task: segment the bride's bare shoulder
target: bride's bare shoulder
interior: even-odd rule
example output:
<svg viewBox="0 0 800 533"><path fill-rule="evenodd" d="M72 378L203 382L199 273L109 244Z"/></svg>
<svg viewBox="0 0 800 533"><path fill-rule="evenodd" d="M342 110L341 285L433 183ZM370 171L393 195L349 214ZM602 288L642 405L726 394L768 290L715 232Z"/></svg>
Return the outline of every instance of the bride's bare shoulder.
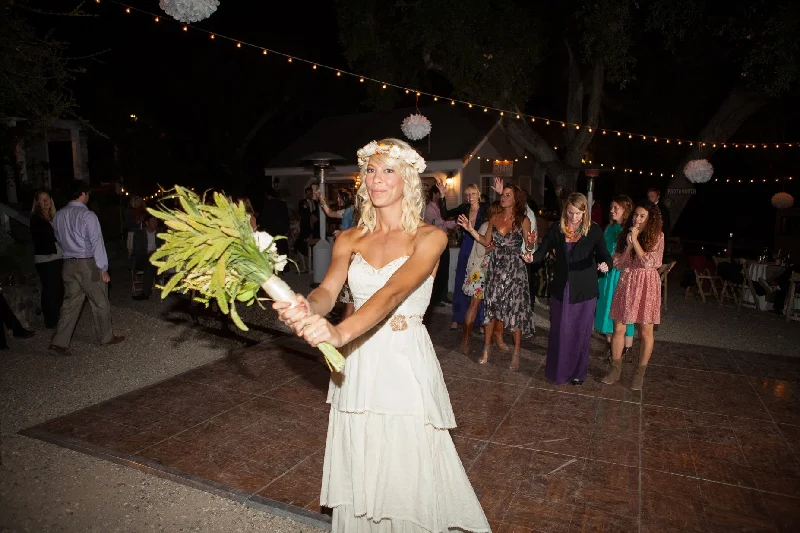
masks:
<svg viewBox="0 0 800 533"><path fill-rule="evenodd" d="M414 246L416 250L422 247L426 248L431 247L444 249L447 244L448 238L447 233L433 225L424 223L417 228L414 240Z"/></svg>

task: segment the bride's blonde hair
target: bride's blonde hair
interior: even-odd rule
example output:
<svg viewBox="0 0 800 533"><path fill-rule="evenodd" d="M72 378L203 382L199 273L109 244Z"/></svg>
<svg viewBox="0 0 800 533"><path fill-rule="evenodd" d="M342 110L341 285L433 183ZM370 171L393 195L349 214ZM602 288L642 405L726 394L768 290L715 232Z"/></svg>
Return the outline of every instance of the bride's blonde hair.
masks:
<svg viewBox="0 0 800 533"><path fill-rule="evenodd" d="M387 153L376 153L370 156L370 160L378 163L383 166L390 166L402 177L404 184L402 204L401 227L405 233L412 233L423 223L422 216L425 203L422 182L419 175L415 168L400 158L393 158ZM368 165L364 165L360 170L361 184L358 190L356 203L357 209L360 213L359 227L371 232L375 229L377 220L376 210L371 201L366 185L366 176ZM376 142L380 145L393 145L403 150L415 151L412 147L402 140L391 138L387 138Z"/></svg>

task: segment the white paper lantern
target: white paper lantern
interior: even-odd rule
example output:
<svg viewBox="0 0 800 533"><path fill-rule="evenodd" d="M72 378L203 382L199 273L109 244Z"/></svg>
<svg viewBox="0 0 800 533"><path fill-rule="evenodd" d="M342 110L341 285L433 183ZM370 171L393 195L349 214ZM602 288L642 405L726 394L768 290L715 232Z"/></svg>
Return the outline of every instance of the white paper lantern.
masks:
<svg viewBox="0 0 800 533"><path fill-rule="evenodd" d="M186 23L193 23L207 18L216 11L219 5L219 0L160 0L159 4L161 8L166 14L179 21Z"/></svg>
<svg viewBox="0 0 800 533"><path fill-rule="evenodd" d="M413 114L404 119L401 125L401 130L406 137L414 141L419 140L430 134L432 127L431 123L423 114Z"/></svg>
<svg viewBox="0 0 800 533"><path fill-rule="evenodd" d="M793 196L785 192L780 192L771 197L771 202L774 207L778 209L788 209L792 207L794 202Z"/></svg>
<svg viewBox="0 0 800 533"><path fill-rule="evenodd" d="M713 175L714 169L708 160L704 159L695 160L689 161L684 168L684 174L691 183L705 183L709 181Z"/></svg>

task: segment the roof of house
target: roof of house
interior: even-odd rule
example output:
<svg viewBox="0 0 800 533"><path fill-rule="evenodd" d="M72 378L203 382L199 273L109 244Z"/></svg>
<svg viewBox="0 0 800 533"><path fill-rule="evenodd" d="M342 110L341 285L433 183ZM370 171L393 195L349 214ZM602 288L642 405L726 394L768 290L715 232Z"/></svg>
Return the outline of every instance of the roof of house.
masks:
<svg viewBox="0 0 800 533"><path fill-rule="evenodd" d="M307 132L269 162L267 168L300 166L302 157L315 152L331 152L344 157L347 163L357 163L356 151L370 141L390 137L401 138L416 148L427 161L437 161L461 159L480 142L497 122L497 116L474 111L470 112L458 106L439 105L422 108L418 111L432 121L431 135L419 141L407 141L399 128L404 118L416 112L415 108L397 109L387 113L373 112L325 118L317 123Z"/></svg>

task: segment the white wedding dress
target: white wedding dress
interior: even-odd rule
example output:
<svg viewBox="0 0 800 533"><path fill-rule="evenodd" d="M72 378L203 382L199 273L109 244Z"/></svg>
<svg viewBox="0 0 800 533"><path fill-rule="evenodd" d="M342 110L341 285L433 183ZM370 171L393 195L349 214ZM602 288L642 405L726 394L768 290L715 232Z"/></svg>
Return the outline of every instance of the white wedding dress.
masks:
<svg viewBox="0 0 800 533"><path fill-rule="evenodd" d="M333 532L350 533L378 532L387 533L447 532L452 531L489 532L490 528L458 455L448 430L455 427L455 419L436 354L422 319L430 300L433 278L429 277L392 313L374 328L345 347L346 364L341 375L332 374L328 397L331 406L324 464L320 504L333 508ZM357 310L408 260L403 256L376 270L360 254L356 254L350 266L348 280Z"/></svg>

